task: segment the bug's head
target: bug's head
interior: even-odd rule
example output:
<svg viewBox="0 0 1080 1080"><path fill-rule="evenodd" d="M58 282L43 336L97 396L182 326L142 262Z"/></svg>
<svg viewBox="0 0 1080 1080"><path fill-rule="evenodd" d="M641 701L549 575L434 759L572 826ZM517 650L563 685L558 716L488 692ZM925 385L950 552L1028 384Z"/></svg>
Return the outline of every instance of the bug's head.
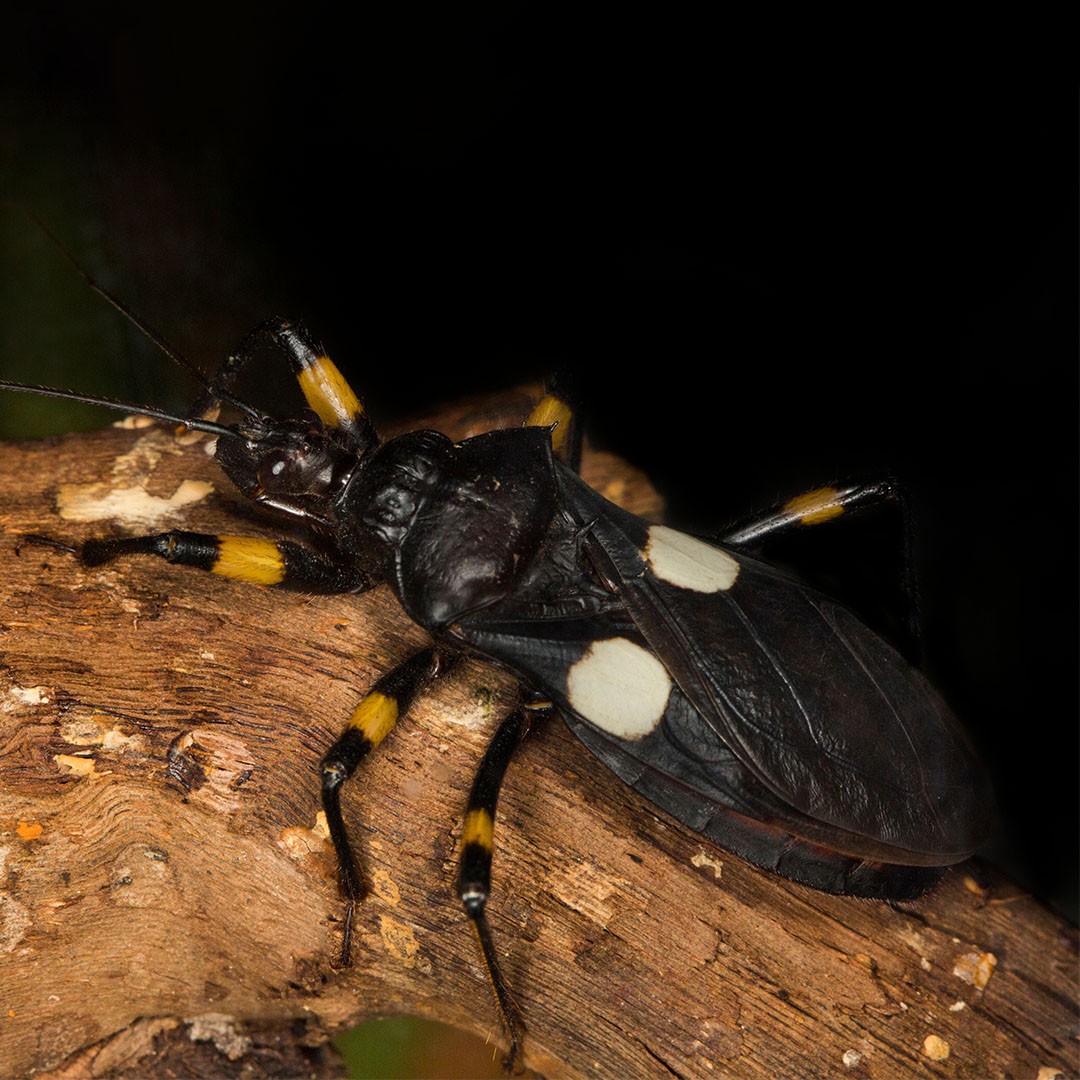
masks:
<svg viewBox="0 0 1080 1080"><path fill-rule="evenodd" d="M327 428L313 410L305 410L286 418L248 417L230 428L228 436L219 435L215 455L222 469L243 495L266 508L290 515L309 517L321 506L328 510L347 484L360 459L355 449L346 447L335 433Z"/></svg>
<svg viewBox="0 0 1080 1080"><path fill-rule="evenodd" d="M217 380L207 384L202 403L228 404L240 410L243 418L231 429L234 437L219 439L216 457L225 472L245 496L269 509L314 520L327 519L361 462L378 446L379 438L361 403L338 368L301 323L274 317L255 329L221 367ZM287 357L309 408L281 419L268 418L228 391L241 363L250 358L259 341L269 341Z"/></svg>

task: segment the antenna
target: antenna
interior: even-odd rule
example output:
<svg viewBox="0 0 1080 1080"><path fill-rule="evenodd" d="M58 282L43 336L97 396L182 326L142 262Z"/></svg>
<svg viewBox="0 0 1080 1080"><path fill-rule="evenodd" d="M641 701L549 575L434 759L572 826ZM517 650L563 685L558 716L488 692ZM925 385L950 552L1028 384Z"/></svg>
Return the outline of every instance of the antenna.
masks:
<svg viewBox="0 0 1080 1080"><path fill-rule="evenodd" d="M7 203L18 208L46 237L80 276L88 286L130 322L173 362L193 376L213 400L225 402L257 421L261 419L258 410L230 393L215 386L201 370L128 306L97 280L83 267L47 225L28 206ZM83 398L70 392L41 387L23 387L0 380L5 389L32 389L44 394L113 407L124 408L150 416L157 415L149 408L142 406L127 406L107 398ZM194 422L180 419L179 422L193 428L198 427ZM169 416L162 415L158 418L173 419Z"/></svg>
<svg viewBox="0 0 1080 1080"><path fill-rule="evenodd" d="M238 437L238 432L232 428L200 418L186 418L154 407L125 402L108 397L87 395L61 389L39 385L19 383L0 378L0 390L30 393L100 406L118 411L147 416L157 420L172 422L188 428L220 436Z"/></svg>

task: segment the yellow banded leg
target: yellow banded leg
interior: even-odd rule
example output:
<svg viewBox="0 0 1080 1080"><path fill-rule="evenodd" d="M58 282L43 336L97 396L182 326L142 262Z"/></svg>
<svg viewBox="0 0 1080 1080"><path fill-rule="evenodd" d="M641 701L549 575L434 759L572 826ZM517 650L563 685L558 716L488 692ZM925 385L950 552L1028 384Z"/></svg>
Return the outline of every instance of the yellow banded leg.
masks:
<svg viewBox="0 0 1080 1080"><path fill-rule="evenodd" d="M242 412L255 417L259 415L248 405L231 394L231 390L241 372L254 360L267 345L288 349L280 340L281 333L293 325L281 317L272 317L259 324L247 333L230 353L215 368L206 382L206 388L197 398L189 414L193 418L213 418L217 416L223 401L231 404Z"/></svg>
<svg viewBox="0 0 1080 1080"><path fill-rule="evenodd" d="M502 1064L509 1072L516 1071L520 1063L524 1025L499 968L485 909L490 890L496 804L503 779L515 751L531 729L553 711L552 703L538 701L517 708L501 724L490 743L474 780L466 810L457 891L475 931L499 1015L509 1039L509 1050Z"/></svg>
<svg viewBox="0 0 1080 1080"><path fill-rule="evenodd" d="M548 427L551 431L552 447L557 457L575 471L579 471L582 439L581 426L577 419L577 412L572 402L573 395L569 392L565 378L553 377L547 383L545 395L534 407L525 422L525 426Z"/></svg>
<svg viewBox="0 0 1080 1080"><path fill-rule="evenodd" d="M366 415L361 402L338 368L301 325L283 321L274 329L274 336L286 355L308 404L326 427L343 433L361 454L378 441L372 424Z"/></svg>
<svg viewBox="0 0 1080 1080"><path fill-rule="evenodd" d="M719 537L721 543L737 549L754 549L777 538L785 538L834 521L863 516L868 511L884 508L889 514L895 515L898 536L899 572L896 583L899 607L894 602L889 606L900 613L890 637L908 659L917 662L922 651L918 611L918 595L913 548L914 533L908 497L901 483L893 477L871 481L854 480L818 488L791 499L732 527Z"/></svg>
<svg viewBox="0 0 1080 1080"><path fill-rule="evenodd" d="M335 364L324 353L312 357L308 364L299 371L297 377L301 389L308 403L327 427L346 427L363 416L363 409L359 400Z"/></svg>
<svg viewBox="0 0 1080 1080"><path fill-rule="evenodd" d="M339 866L340 886L346 905L343 940L339 964L346 967L350 961L352 927L356 904L362 899L365 891L361 874L350 844L340 805L340 789L366 755L380 744L426 684L447 669L442 657L433 646L420 651L378 680L352 713L345 730L321 761L323 806Z"/></svg>
<svg viewBox="0 0 1080 1080"><path fill-rule="evenodd" d="M737 547L751 546L779 535L803 528L817 526L885 504L898 505L905 514L906 501L903 490L895 479L872 481L851 481L818 488L790 499L728 529L720 538L723 543Z"/></svg>
<svg viewBox="0 0 1080 1080"><path fill-rule="evenodd" d="M283 351L310 407L326 427L342 432L360 455L378 443L378 439L359 399L339 370L302 325L280 318L271 318L250 331L211 375L208 388L198 399L190 415L197 417L213 415L221 401L228 401L248 413L251 408L230 395L230 390L242 370L267 343Z"/></svg>
<svg viewBox="0 0 1080 1080"><path fill-rule="evenodd" d="M235 580L267 586L297 586L325 592L360 591L374 582L356 567L351 559L316 553L294 542L235 536L205 534L179 530L143 536L86 541L79 553L83 565L94 566L133 554L150 554L175 564L195 567Z"/></svg>

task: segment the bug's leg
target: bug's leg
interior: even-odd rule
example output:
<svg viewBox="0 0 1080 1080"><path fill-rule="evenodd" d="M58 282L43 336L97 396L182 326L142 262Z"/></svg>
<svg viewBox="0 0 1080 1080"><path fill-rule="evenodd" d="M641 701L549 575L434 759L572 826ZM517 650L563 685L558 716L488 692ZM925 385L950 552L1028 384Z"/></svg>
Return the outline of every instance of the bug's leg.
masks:
<svg viewBox="0 0 1080 1080"><path fill-rule="evenodd" d="M525 421L525 426L549 427L551 431L553 449L557 457L577 473L580 469L582 442L582 426L579 421L575 401L568 377L564 373L550 377L546 384L544 396L534 407Z"/></svg>
<svg viewBox="0 0 1080 1080"><path fill-rule="evenodd" d="M420 651L379 679L354 710L343 733L335 742L321 762L322 800L329 830L339 865L340 888L346 903L343 939L339 962L341 967L350 963L352 927L356 904L364 897L364 882L350 844L340 805L340 787L353 773L361 760L384 739L424 686L448 668L447 658L432 646Z"/></svg>
<svg viewBox="0 0 1080 1080"><path fill-rule="evenodd" d="M836 520L843 516L848 517L882 505L896 505L907 520L908 501L902 486L892 478L870 481L851 481L815 489L795 497L729 527L719 538L722 543L735 548L751 547L776 537Z"/></svg>
<svg viewBox="0 0 1080 1080"><path fill-rule="evenodd" d="M142 536L89 540L81 547L80 558L84 565L95 566L132 554L151 554L172 563L194 567L236 580L263 585L305 588L322 592L360 592L372 586L376 581L356 567L354 561L345 557L318 553L292 541L209 534L177 530Z"/></svg>
<svg viewBox="0 0 1080 1080"><path fill-rule="evenodd" d="M339 431L358 454L363 454L379 441L361 402L337 367L302 325L282 318L270 318L249 332L211 375L208 389L197 399L190 416L204 416L213 412L222 400L249 408L231 397L231 388L240 372L253 358L263 345L271 345L284 353L308 404L327 428Z"/></svg>
<svg viewBox="0 0 1080 1080"><path fill-rule="evenodd" d="M467 915L475 930L499 1015L511 1043L503 1064L511 1073L519 1068L524 1028L520 1015L501 973L485 912L486 903L490 893L496 803L502 782L514 752L528 733L555 710L551 702L539 700L521 704L503 721L489 744L473 783L466 810L457 891Z"/></svg>
<svg viewBox="0 0 1080 1080"><path fill-rule="evenodd" d="M903 485L895 478L888 477L874 480L852 480L811 490L730 527L718 538L722 543L738 550L751 550L778 539L783 539L827 523L844 520L884 508L895 514L900 535L898 589L903 615L897 630L902 650L912 662L920 659L921 645L918 593L914 554L914 528L909 499Z"/></svg>

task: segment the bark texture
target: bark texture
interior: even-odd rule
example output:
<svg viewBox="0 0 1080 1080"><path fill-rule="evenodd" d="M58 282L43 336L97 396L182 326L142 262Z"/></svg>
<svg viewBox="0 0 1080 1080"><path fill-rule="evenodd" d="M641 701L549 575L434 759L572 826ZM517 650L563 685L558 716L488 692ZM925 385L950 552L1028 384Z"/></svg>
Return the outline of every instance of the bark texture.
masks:
<svg viewBox="0 0 1080 1080"><path fill-rule="evenodd" d="M142 558L87 571L67 552L21 541L28 532L76 543L92 535L186 529L270 536L218 471L202 437L181 439L156 425L0 448L0 1075L330 1075L336 1067L320 1048L329 1036L368 1017L404 1013L434 1017L502 1042L473 940L452 890L463 801L486 740L515 697L512 679L481 662L465 662L423 699L350 784L345 804L373 891L357 915L354 967L334 970L342 913L332 849L319 823L318 763L363 690L426 639L382 588L360 597L318 597L251 587ZM549 1077L1020 1077L1077 1076L1075 931L984 865L962 866L918 906L896 907L829 897L762 872L705 843L626 788L556 722L529 740L511 771L501 800L491 917L506 975L528 1024L527 1063ZM660 504L641 476L609 457L590 455L584 473L596 488L639 512L656 515ZM517 399L462 405L426 422L460 438L519 413Z"/></svg>

